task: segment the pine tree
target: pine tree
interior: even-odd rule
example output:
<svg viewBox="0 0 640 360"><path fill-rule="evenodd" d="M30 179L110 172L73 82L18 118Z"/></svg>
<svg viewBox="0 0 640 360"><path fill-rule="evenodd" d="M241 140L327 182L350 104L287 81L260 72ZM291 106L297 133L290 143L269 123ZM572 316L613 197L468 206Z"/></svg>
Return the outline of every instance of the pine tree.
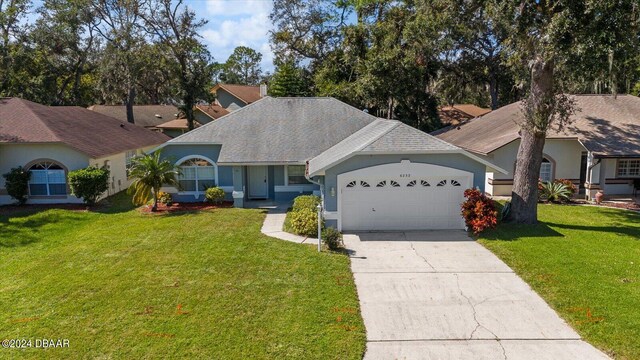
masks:
<svg viewBox="0 0 640 360"><path fill-rule="evenodd" d="M286 62L277 68L270 85L269 95L275 97L299 97L305 95L303 79L298 68L296 68L294 64L290 62Z"/></svg>

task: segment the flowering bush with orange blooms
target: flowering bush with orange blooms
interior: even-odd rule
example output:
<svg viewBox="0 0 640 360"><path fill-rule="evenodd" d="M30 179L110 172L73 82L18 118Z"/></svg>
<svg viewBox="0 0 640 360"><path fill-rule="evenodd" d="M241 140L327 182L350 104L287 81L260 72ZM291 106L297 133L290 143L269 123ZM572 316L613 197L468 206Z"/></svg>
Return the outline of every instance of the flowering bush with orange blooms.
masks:
<svg viewBox="0 0 640 360"><path fill-rule="evenodd" d="M497 224L497 217L498 213L492 200L478 190L476 189L466 189L464 195L467 200L461 206L462 211L461 213L465 220L467 227L476 235L488 228L495 228Z"/></svg>

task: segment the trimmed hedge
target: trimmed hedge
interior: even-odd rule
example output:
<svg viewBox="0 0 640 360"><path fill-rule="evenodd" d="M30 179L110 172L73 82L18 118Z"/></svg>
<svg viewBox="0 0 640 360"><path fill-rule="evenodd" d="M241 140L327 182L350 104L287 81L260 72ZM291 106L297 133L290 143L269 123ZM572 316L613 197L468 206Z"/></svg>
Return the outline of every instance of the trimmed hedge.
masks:
<svg viewBox="0 0 640 360"><path fill-rule="evenodd" d="M83 199L84 203L88 205L93 205L102 194L108 190L108 184L110 173L105 167L100 168L99 167L89 167L69 172L68 177L72 195Z"/></svg>
<svg viewBox="0 0 640 360"><path fill-rule="evenodd" d="M224 190L222 188L218 187L210 187L205 190L205 197L207 201L212 203L219 204L224 200L225 194Z"/></svg>
<svg viewBox="0 0 640 360"><path fill-rule="evenodd" d="M297 211L304 209L312 210L313 212L317 211L317 206L320 204L321 200L319 196L311 195L302 195L295 198L293 203L292 210Z"/></svg>
<svg viewBox="0 0 640 360"><path fill-rule="evenodd" d="M311 237L317 237L318 229L318 222L317 211L313 211L308 209L302 209L297 211L293 211L290 213L291 219L291 227L294 233L300 235Z"/></svg>

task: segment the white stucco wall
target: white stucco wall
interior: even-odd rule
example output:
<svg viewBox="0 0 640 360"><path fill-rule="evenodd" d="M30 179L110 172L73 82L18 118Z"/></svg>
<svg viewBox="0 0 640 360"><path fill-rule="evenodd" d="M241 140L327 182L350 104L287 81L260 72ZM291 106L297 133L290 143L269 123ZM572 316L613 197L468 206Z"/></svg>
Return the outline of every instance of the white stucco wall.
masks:
<svg viewBox="0 0 640 360"><path fill-rule="evenodd" d="M63 144L0 144L0 174L6 173L12 168L25 165L37 159L49 159L61 163L70 171L84 168L88 166L103 166L108 161L111 175L109 191L103 197L109 196L128 188L131 182L126 175L125 152L96 159L92 159L85 155ZM41 197L29 199L27 203L78 203L82 200L79 199L69 194L65 197L57 197L47 198ZM0 176L0 205L13 204L15 200L8 196L4 187L4 178ZM138 154L151 149L153 147L147 147L138 150Z"/></svg>
<svg viewBox="0 0 640 360"><path fill-rule="evenodd" d="M555 162L553 177L557 179L568 179L578 181L580 178L580 166L582 153L587 151L578 140L565 139L547 139L544 148L544 154ZM488 173L486 181L487 183L487 192L493 195L500 196L511 196L512 184L502 184L498 181L491 185L492 180L503 180L503 183L508 182L513 180L516 160L520 140L516 140L496 150L489 155L489 160L507 171L507 174L495 173Z"/></svg>
<svg viewBox="0 0 640 360"><path fill-rule="evenodd" d="M128 188L132 181L132 179L127 179L126 168L126 152L117 154L90 160L90 165L93 166L101 167L108 163L110 174L109 189L103 196L103 198L115 194ZM137 154L139 155L152 149L154 147L145 147L147 148L138 149Z"/></svg>

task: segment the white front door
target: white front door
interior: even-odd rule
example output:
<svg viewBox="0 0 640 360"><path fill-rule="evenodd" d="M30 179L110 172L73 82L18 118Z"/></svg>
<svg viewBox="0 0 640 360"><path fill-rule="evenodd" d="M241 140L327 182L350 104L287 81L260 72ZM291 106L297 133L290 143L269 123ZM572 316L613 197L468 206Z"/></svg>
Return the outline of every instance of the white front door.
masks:
<svg viewBox="0 0 640 360"><path fill-rule="evenodd" d="M464 199L463 194L464 190L472 186L473 177L472 173L435 165L405 162L371 167L338 175L340 221L339 226L342 230L355 231L396 230L459 229L464 228L464 222L461 216L460 206Z"/></svg>
<svg viewBox="0 0 640 360"><path fill-rule="evenodd" d="M248 178L248 197L251 199L264 199L268 198L268 182L267 177L268 175L267 166L247 166Z"/></svg>

